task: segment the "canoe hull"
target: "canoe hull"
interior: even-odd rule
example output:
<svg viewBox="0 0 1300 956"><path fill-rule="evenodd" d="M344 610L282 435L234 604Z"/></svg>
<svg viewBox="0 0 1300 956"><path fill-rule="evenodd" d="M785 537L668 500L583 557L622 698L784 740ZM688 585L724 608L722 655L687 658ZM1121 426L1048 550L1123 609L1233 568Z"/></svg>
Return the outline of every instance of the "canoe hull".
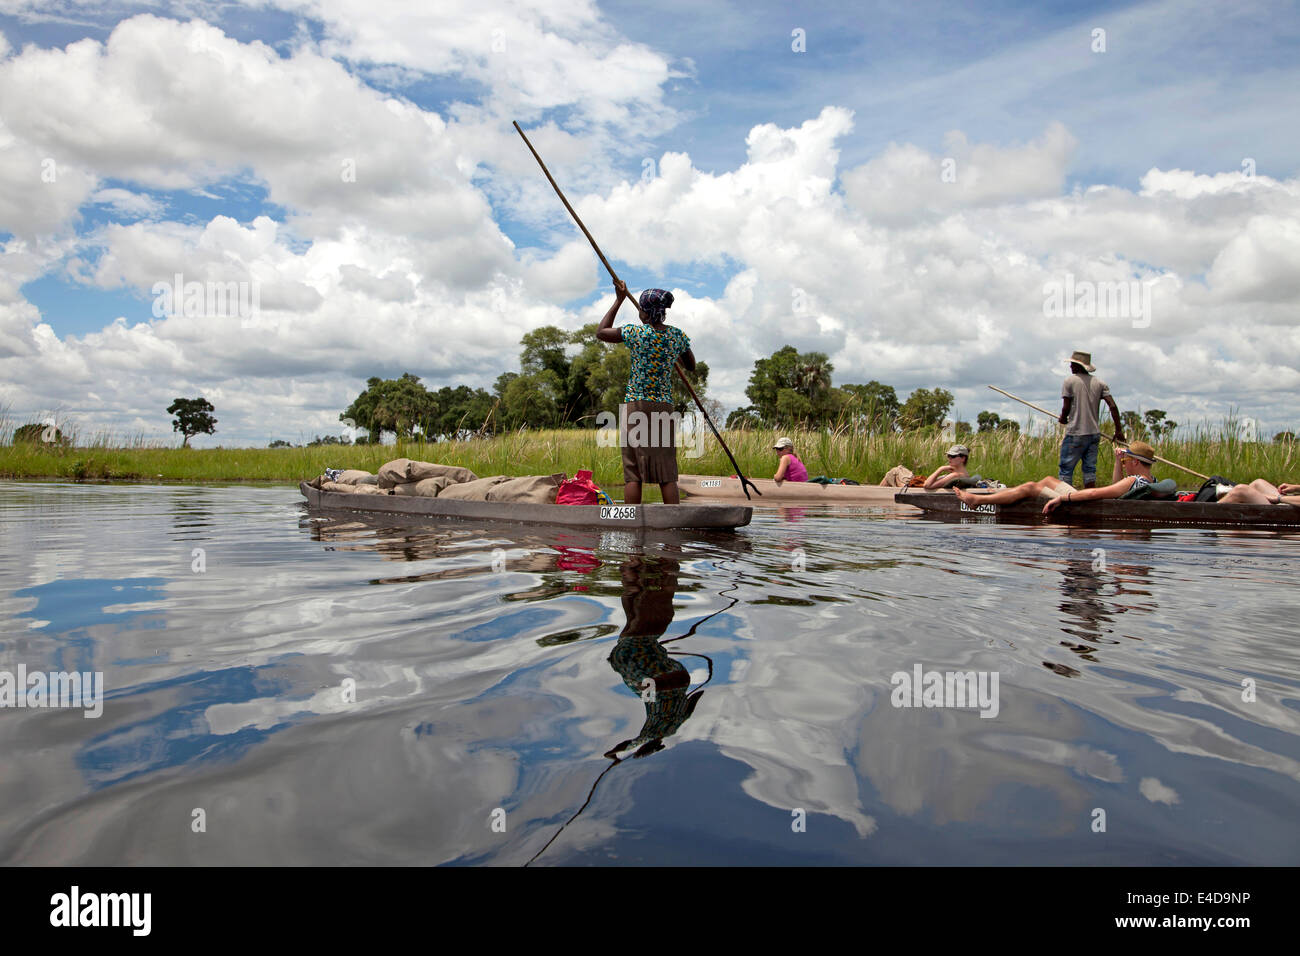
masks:
<svg viewBox="0 0 1300 956"><path fill-rule="evenodd" d="M962 520L984 520L1086 525L1121 524L1144 526L1219 526L1300 529L1300 508L1288 505L1256 505L1132 500L1127 501L1114 499L1062 504L1048 518L1042 515L1043 499L1034 499L1008 504L984 504L968 506L954 495L930 495L904 492L897 495L895 500L920 508L926 516Z"/></svg>
<svg viewBox="0 0 1300 956"><path fill-rule="evenodd" d="M807 482L783 482L779 485L771 479L750 479L761 493L747 501L739 479L717 476L681 474L678 480L678 488L683 497L723 501L744 501L748 504L814 503L894 505L897 488L868 485L823 485Z"/></svg>
<svg viewBox="0 0 1300 956"><path fill-rule="evenodd" d="M519 523L619 530L657 529L703 529L728 530L748 525L752 517L752 508L718 505L676 505L654 504L607 506L578 506L459 500L397 495L366 495L321 491L301 481L300 490L310 507L358 512L408 515L425 518L481 519Z"/></svg>

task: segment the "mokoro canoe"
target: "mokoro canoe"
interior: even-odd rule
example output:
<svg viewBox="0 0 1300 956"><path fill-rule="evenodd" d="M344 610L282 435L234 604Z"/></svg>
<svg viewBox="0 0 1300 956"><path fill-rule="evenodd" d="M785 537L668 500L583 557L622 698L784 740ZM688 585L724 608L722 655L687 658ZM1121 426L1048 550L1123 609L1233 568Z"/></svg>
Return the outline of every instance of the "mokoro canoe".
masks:
<svg viewBox="0 0 1300 956"><path fill-rule="evenodd" d="M967 505L954 495L936 495L902 491L896 497L897 502L921 508L925 516L964 520L972 519L1041 522L1078 525L1119 524L1150 526L1181 526L1185 525L1275 528L1300 528L1300 508L1288 504L1259 505L1111 499L1061 504L1048 518L1041 514L1045 499L1031 499L1009 504L991 504Z"/></svg>
<svg viewBox="0 0 1300 956"><path fill-rule="evenodd" d="M300 481L300 489L310 507L385 514L403 514L428 518L484 519L519 523L619 530L650 529L732 529L750 524L752 508L739 506L688 504L676 505L659 504L579 506L478 501L391 495L367 495L322 491Z"/></svg>
<svg viewBox="0 0 1300 956"><path fill-rule="evenodd" d="M813 503L894 505L897 488L872 485L824 485L808 482L783 482L779 485L771 479L750 479L762 494L753 496L746 504ZM679 492L685 497L727 501L746 501L739 478L683 474L678 479Z"/></svg>

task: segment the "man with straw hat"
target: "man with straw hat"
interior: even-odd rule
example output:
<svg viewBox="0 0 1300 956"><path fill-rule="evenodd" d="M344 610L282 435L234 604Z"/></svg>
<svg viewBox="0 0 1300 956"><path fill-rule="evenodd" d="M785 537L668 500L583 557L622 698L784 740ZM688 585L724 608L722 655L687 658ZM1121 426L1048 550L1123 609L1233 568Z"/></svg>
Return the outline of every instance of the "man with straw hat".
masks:
<svg viewBox="0 0 1300 956"><path fill-rule="evenodd" d="M1171 479L1155 481L1151 469L1157 457L1154 448L1145 442L1135 441L1127 449L1115 447L1114 451L1115 459L1111 485L1078 491L1068 482L1049 476L1035 482L1027 482L1013 488L986 494L978 494L956 487L953 492L970 507L985 504L1007 504L1033 497L1046 498L1043 515L1050 515L1054 509L1065 503L1121 498L1126 499L1171 499L1176 492L1176 483Z"/></svg>
<svg viewBox="0 0 1300 956"><path fill-rule="evenodd" d="M1119 410L1106 383L1091 375L1095 370L1090 353L1075 350L1069 358L1071 373L1064 381L1062 388L1063 408L1058 422L1067 426L1060 452L1059 467L1059 480L1072 485L1075 468L1082 461L1084 488L1095 488L1097 455L1101 437L1099 423L1100 403L1103 399L1109 407L1115 426L1115 443L1125 443Z"/></svg>

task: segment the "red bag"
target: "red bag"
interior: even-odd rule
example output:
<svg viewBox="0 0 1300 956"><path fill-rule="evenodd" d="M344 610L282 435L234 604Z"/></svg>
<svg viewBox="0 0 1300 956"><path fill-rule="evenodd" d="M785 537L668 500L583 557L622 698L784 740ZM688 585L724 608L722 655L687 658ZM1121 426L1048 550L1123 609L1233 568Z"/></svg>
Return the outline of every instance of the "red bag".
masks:
<svg viewBox="0 0 1300 956"><path fill-rule="evenodd" d="M599 503L599 489L592 480L592 471L584 470L576 473L574 477L561 483L556 496L556 504L565 505L594 505Z"/></svg>

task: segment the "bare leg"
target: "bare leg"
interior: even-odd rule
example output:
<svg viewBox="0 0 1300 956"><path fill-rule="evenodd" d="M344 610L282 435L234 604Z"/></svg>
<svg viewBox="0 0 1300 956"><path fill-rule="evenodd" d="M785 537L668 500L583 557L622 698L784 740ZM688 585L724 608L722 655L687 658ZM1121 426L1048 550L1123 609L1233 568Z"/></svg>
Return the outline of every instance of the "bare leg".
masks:
<svg viewBox="0 0 1300 956"><path fill-rule="evenodd" d="M1048 476L1037 482L1027 482L1018 486L989 494L975 494L962 489L954 489L955 494L968 505L987 504L1006 504L1039 496L1043 490L1066 484L1054 477Z"/></svg>
<svg viewBox="0 0 1300 956"><path fill-rule="evenodd" d="M1256 479L1248 485L1240 484L1235 486L1218 501L1222 503L1269 504L1274 503L1280 496L1280 491L1273 485L1263 479Z"/></svg>
<svg viewBox="0 0 1300 956"><path fill-rule="evenodd" d="M634 504L641 504L641 498L642 488L640 482L626 482L624 490L624 503L629 505Z"/></svg>
<svg viewBox="0 0 1300 956"><path fill-rule="evenodd" d="M680 504L680 498L677 481L660 483L662 499L665 504Z"/></svg>

